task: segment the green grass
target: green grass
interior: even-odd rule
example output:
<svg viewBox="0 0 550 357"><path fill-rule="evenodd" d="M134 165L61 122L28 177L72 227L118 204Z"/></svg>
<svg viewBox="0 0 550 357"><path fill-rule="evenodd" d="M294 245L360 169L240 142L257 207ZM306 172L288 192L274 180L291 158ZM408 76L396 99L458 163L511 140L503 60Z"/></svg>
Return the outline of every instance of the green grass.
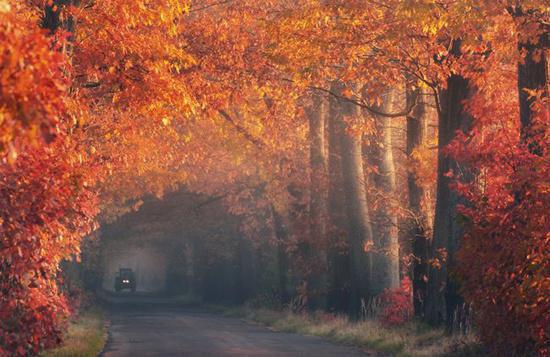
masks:
<svg viewBox="0 0 550 357"><path fill-rule="evenodd" d="M44 357L96 357L103 349L107 339L107 333L105 325L105 316L103 311L98 308L91 308L91 309L83 311L70 323L64 339L63 345L58 348L46 351L40 355Z"/></svg>
<svg viewBox="0 0 550 357"><path fill-rule="evenodd" d="M225 316L237 317L261 323L280 331L323 337L338 343L358 346L366 349L398 356L484 356L480 344L474 336L451 337L446 335L443 330L433 328L418 322L411 322L399 328L386 328L380 325L377 321L369 320L357 322L351 322L344 316L324 314L298 314L287 311L278 311L263 309L253 309L245 307L223 309Z"/></svg>

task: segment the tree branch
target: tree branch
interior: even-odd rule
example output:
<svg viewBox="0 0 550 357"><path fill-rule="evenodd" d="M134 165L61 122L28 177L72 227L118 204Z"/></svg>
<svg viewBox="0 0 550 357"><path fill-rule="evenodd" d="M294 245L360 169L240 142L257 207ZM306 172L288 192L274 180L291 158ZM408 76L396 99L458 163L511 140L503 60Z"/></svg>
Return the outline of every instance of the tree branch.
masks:
<svg viewBox="0 0 550 357"><path fill-rule="evenodd" d="M255 137L251 134L244 128L236 123L232 117L225 111L220 109L218 111L223 118L228 122L244 137L249 141L255 145L256 147L261 148L265 147L265 145L262 141Z"/></svg>

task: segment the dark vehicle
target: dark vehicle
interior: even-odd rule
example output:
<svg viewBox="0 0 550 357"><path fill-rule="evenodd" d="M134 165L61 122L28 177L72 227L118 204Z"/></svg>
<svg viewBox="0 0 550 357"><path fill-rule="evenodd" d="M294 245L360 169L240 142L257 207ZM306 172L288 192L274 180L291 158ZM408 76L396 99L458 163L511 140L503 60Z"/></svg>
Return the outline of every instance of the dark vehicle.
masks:
<svg viewBox="0 0 550 357"><path fill-rule="evenodd" d="M136 287L136 282L135 275L132 269L126 268L120 268L118 273L116 274L115 281L115 291L118 292L122 291L124 289L128 289L135 293Z"/></svg>

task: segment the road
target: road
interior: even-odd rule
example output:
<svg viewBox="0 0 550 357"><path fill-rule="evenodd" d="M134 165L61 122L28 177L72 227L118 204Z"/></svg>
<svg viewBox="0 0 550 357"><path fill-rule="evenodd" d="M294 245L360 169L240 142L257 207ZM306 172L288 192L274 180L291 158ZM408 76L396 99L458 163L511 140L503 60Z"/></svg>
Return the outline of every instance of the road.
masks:
<svg viewBox="0 0 550 357"><path fill-rule="evenodd" d="M220 316L198 310L161 306L112 307L110 314L109 339L101 356L108 357L129 356L133 357L144 356L335 356L368 356L368 354L356 348L334 344L321 338L273 331L265 327L245 322L239 319Z"/></svg>

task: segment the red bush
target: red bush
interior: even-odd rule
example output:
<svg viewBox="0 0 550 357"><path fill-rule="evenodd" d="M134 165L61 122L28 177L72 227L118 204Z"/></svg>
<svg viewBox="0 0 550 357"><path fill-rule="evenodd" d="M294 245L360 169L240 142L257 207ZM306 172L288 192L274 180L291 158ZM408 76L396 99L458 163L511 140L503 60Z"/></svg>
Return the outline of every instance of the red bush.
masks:
<svg viewBox="0 0 550 357"><path fill-rule="evenodd" d="M388 327L401 325L408 321L413 315L412 292L412 283L409 277L405 277L401 283L401 287L394 289L386 289L381 296L382 310L379 316L379 320L383 325Z"/></svg>
<svg viewBox="0 0 550 357"><path fill-rule="evenodd" d="M512 111L509 119L504 116L485 115L475 112L476 116L489 123L484 131L473 131L469 137L462 138L451 149L452 153L469 167L474 168L477 173L475 181L468 184L457 184L457 189L468 201L467 207L462 207L461 212L467 223L467 230L458 253L456 268L461 280L461 293L466 301L473 306L477 331L482 341L494 355L519 356L538 354L544 356L549 353L550 329L550 259L550 242L548 216L550 204L550 175L548 161L548 137L543 131L533 138L543 150L539 155L530 152L528 143L520 143L518 129L493 125L499 122L517 120L517 114ZM536 101L533 108L537 114L534 119L535 127L547 127L549 115L549 101L545 99ZM511 89L516 83L510 83Z"/></svg>

